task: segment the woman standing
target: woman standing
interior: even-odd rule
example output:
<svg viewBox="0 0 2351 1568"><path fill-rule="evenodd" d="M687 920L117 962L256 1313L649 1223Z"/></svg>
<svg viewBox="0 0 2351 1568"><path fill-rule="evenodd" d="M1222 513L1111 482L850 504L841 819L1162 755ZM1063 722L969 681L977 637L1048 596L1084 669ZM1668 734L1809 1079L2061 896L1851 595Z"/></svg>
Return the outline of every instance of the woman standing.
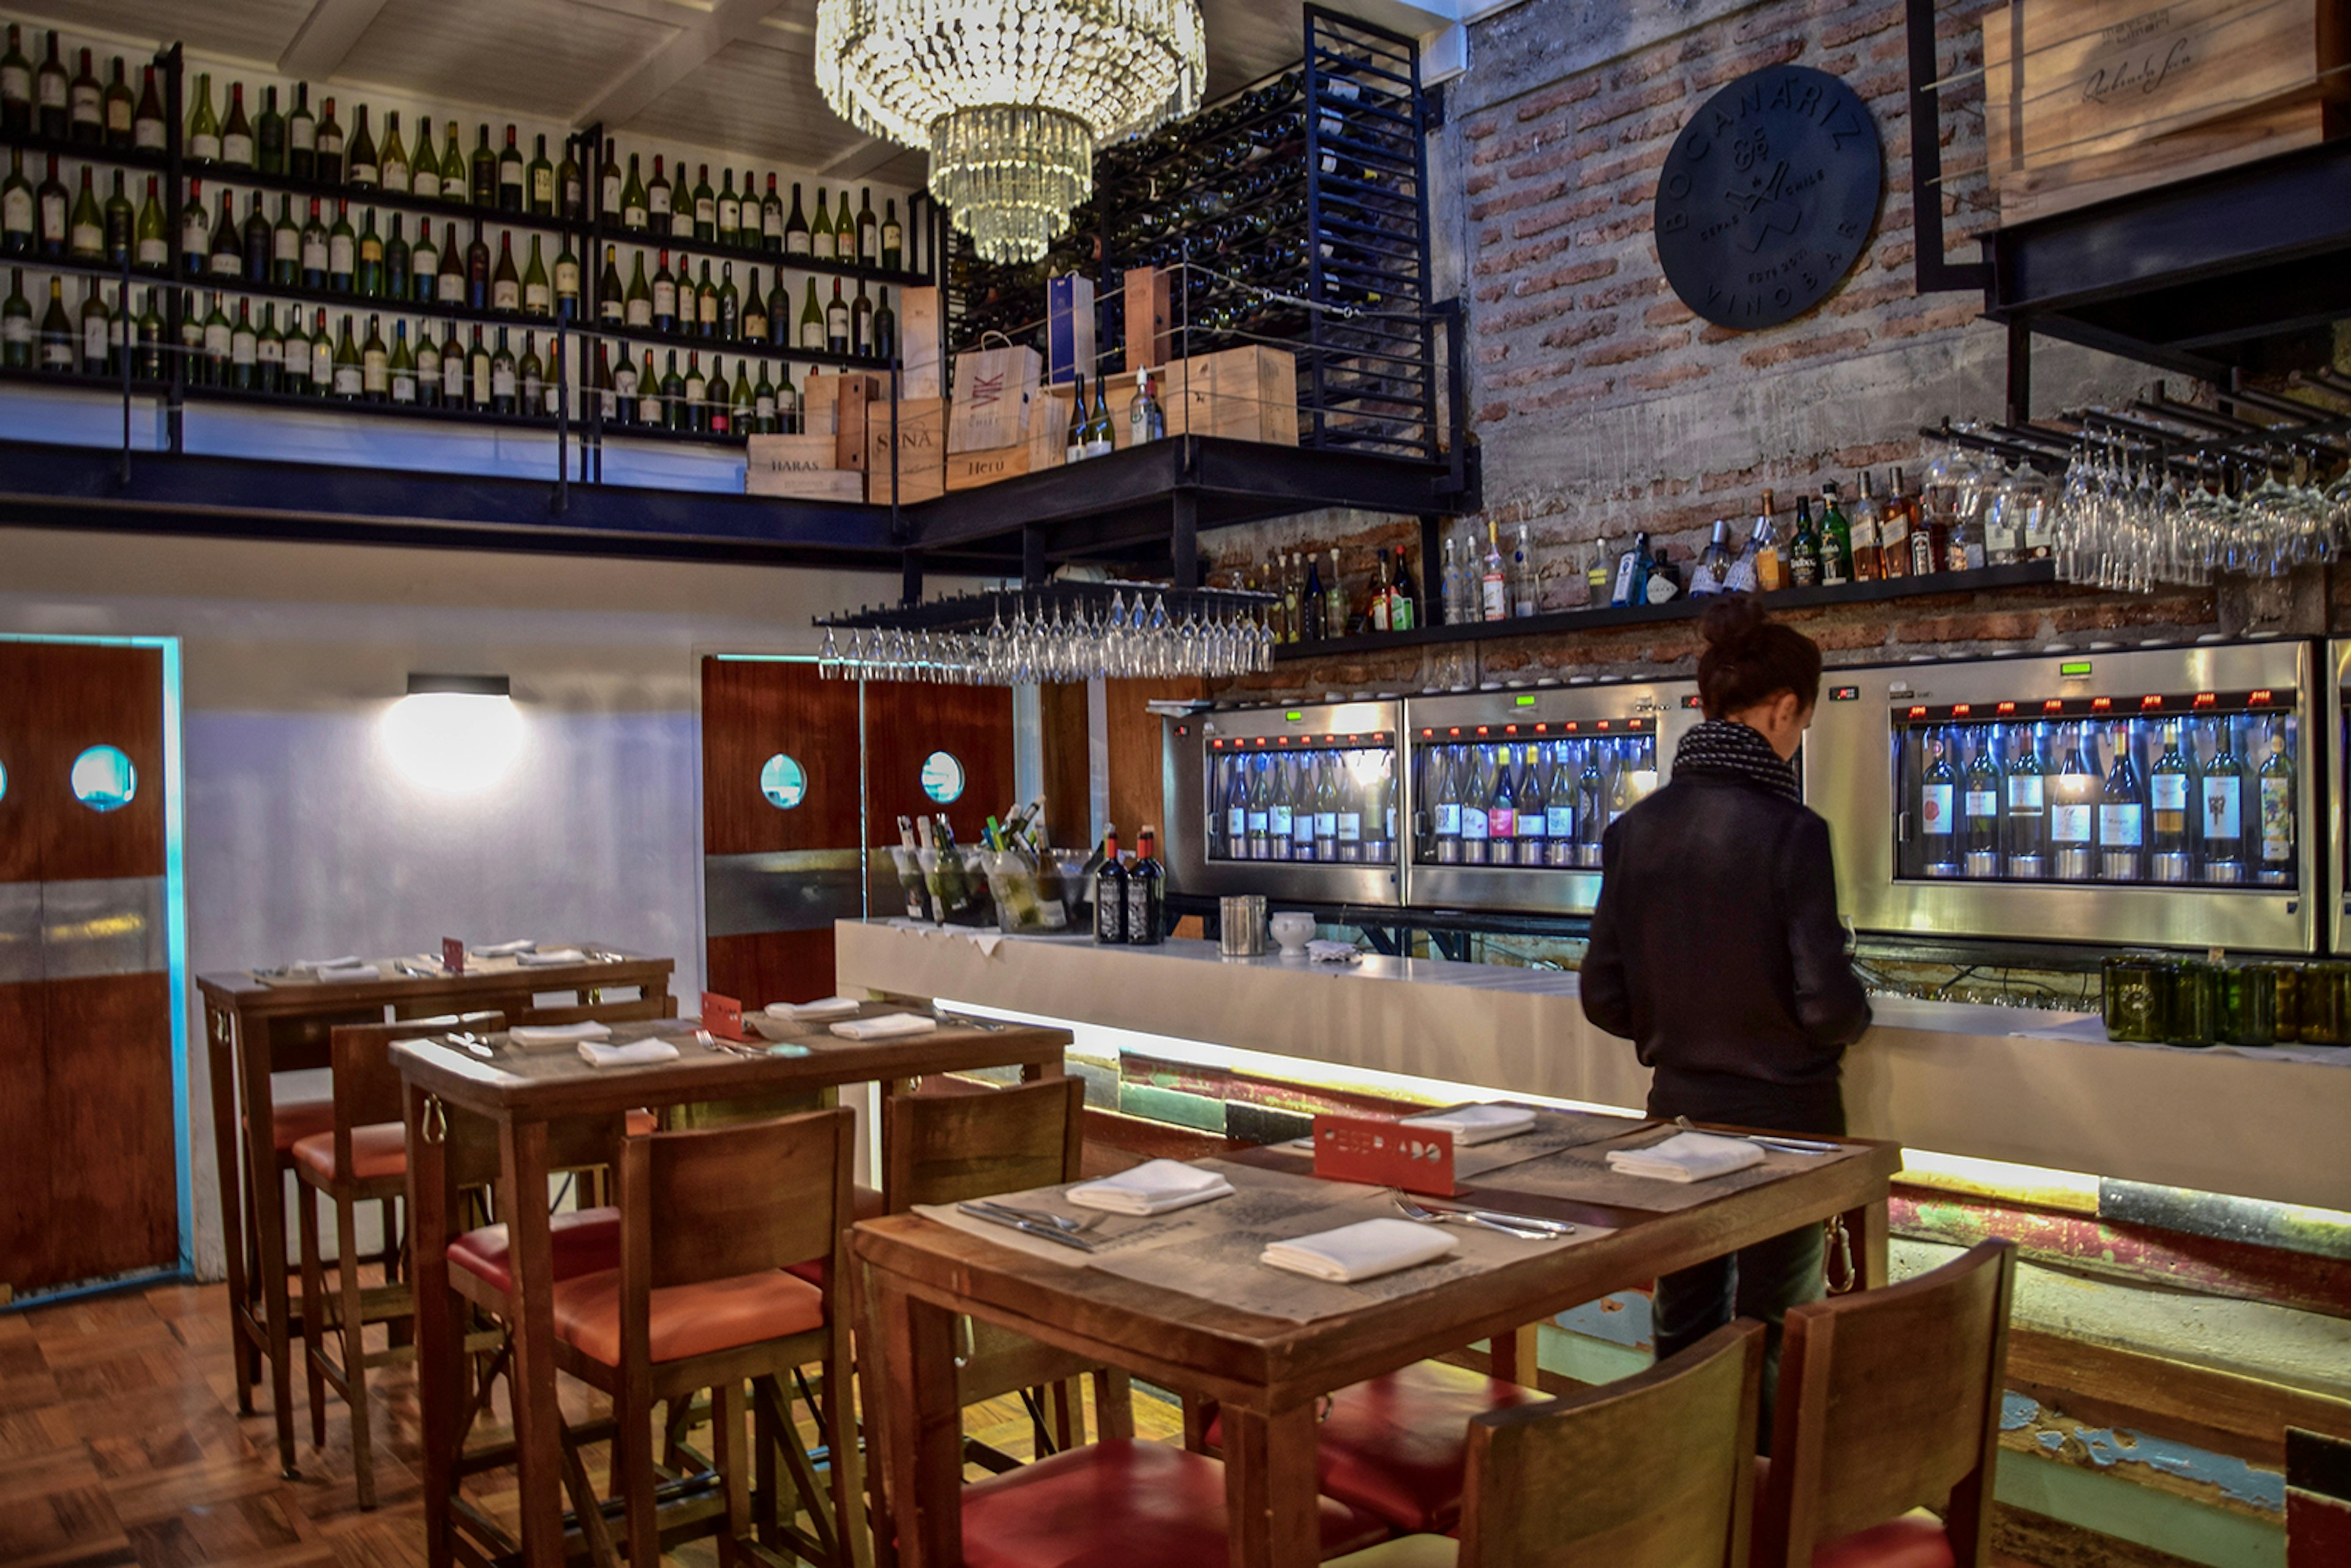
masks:
<svg viewBox="0 0 2351 1568"><path fill-rule="evenodd" d="M1718 600L1705 614L1697 678L1705 720L1679 742L1669 783L1611 824L1604 839L1604 880L1580 986L1584 1014L1597 1027L1635 1042L1640 1061L1654 1069L1648 1113L1795 1134L1843 1134L1840 1058L1870 1023L1870 1006L1845 957L1827 824L1803 804L1792 762L1813 716L1823 666L1818 647L1802 633L1768 619L1750 595ZM1823 1295L1823 1228L1815 1223L1658 1280L1654 1299L1654 1338L1660 1361L1741 1314L1768 1324L1762 1435L1768 1445L1782 1323L1787 1308Z"/></svg>

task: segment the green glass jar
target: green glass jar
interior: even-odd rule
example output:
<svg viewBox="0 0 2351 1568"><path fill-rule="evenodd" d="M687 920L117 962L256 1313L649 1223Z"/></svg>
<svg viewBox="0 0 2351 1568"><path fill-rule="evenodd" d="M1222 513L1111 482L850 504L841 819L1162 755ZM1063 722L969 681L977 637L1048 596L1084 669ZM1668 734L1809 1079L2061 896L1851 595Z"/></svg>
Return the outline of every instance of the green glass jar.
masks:
<svg viewBox="0 0 2351 1568"><path fill-rule="evenodd" d="M2261 965L2274 975L2276 998L2274 1038L2277 1043L2294 1042L2301 1038L2301 999L2304 988L2302 966L2282 963Z"/></svg>
<svg viewBox="0 0 2351 1568"><path fill-rule="evenodd" d="M2240 1047L2267 1047L2276 1042L2278 980L2276 966L2250 964L2220 967L2216 977L2218 1008L2216 1032L2220 1042Z"/></svg>
<svg viewBox="0 0 2351 1568"><path fill-rule="evenodd" d="M2164 1013L2163 1042L2176 1046L2207 1048L2216 1043L2220 967L2201 960L2182 960L2167 967L2169 995Z"/></svg>
<svg viewBox="0 0 2351 1568"><path fill-rule="evenodd" d="M2102 963L2104 1022L2109 1040L2144 1043L2160 1043L2164 1038L2168 986L2163 965L2156 959L2110 956Z"/></svg>
<svg viewBox="0 0 2351 1568"><path fill-rule="evenodd" d="M2304 966L2299 987L2298 1039L2304 1043L2331 1045L2351 1044L2351 1017L2346 1017L2346 983L2351 983L2351 965L2330 962Z"/></svg>

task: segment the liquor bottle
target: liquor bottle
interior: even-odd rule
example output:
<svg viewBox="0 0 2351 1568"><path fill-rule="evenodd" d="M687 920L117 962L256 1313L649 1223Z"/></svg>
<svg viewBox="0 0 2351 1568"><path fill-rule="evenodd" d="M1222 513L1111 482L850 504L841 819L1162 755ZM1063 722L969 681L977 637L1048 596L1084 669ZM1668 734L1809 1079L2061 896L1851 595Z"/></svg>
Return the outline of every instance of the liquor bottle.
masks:
<svg viewBox="0 0 2351 1568"><path fill-rule="evenodd" d="M50 295L48 308L41 321L38 333L40 368L46 371L70 373L76 369L78 347L73 324L63 305L62 278L53 276L50 279Z"/></svg>
<svg viewBox="0 0 2351 1568"><path fill-rule="evenodd" d="M1900 470L1888 470L1886 494L1879 503L1877 531L1879 543L1879 577L1888 579L1910 576L1913 556L1911 516L1907 498L1903 496Z"/></svg>
<svg viewBox="0 0 2351 1568"><path fill-rule="evenodd" d="M495 168L495 204L500 211L517 214L526 211L528 198L527 166L518 146L517 127L510 122L506 128L504 144L497 153Z"/></svg>
<svg viewBox="0 0 2351 1568"><path fill-rule="evenodd" d="M1535 558L1529 525L1521 523L1510 562L1511 612L1514 618L1531 618L1538 612L1541 598L1540 572Z"/></svg>
<svg viewBox="0 0 2351 1568"><path fill-rule="evenodd" d="M1106 831L1102 852L1102 862L1095 875L1095 939L1100 944L1119 945L1129 942L1128 873L1120 861L1117 834L1114 826Z"/></svg>
<svg viewBox="0 0 2351 1568"><path fill-rule="evenodd" d="M1375 633L1384 633L1390 630L1392 587L1389 580L1386 556L1374 551L1374 575L1367 585L1368 598L1362 618L1370 631Z"/></svg>
<svg viewBox="0 0 2351 1568"><path fill-rule="evenodd" d="M2151 881L2180 883L2193 879L2192 820L2189 806L2190 768L2179 747L2179 726L2175 720L2161 727L2162 750L2149 769L2148 784L2151 838L2149 869Z"/></svg>
<svg viewBox="0 0 2351 1568"><path fill-rule="evenodd" d="M1485 864L1489 862L1491 788L1486 777L1485 764L1475 747L1460 749L1460 859L1464 864Z"/></svg>
<svg viewBox="0 0 2351 1568"><path fill-rule="evenodd" d="M1246 858L1254 861L1268 861L1273 858L1270 843L1274 784L1272 775L1273 758L1259 755L1252 763L1245 827Z"/></svg>
<svg viewBox="0 0 2351 1568"><path fill-rule="evenodd" d="M555 166L547 154L547 139L543 132L535 137L533 155L524 169L524 183L528 212L536 215L553 215L556 207L557 191Z"/></svg>
<svg viewBox="0 0 2351 1568"><path fill-rule="evenodd" d="M380 153L369 126L367 106L361 104L355 108L355 127L347 146L345 183L355 189L371 190L380 188L381 169Z"/></svg>
<svg viewBox="0 0 2351 1568"><path fill-rule="evenodd" d="M2273 720L2268 734L2268 756L2260 768L2257 781L2260 818L2260 857L2257 878L2263 884L2288 885L2294 880L2296 835L2294 765L2285 753L2285 736Z"/></svg>
<svg viewBox="0 0 2351 1568"><path fill-rule="evenodd" d="M1291 771L1292 786L1290 813L1290 858L1292 862L1312 862L1316 858L1315 825L1318 794L1313 757L1307 754L1299 756Z"/></svg>
<svg viewBox="0 0 2351 1568"><path fill-rule="evenodd" d="M78 333L80 351L79 368L86 375L101 376L109 373L112 315L97 283L93 280L87 287L80 309Z"/></svg>
<svg viewBox="0 0 2351 1568"><path fill-rule="evenodd" d="M1509 618L1510 598L1507 566L1500 553L1495 524L1489 518L1487 546L1479 569L1478 608L1479 618L1486 622L1498 622Z"/></svg>
<svg viewBox="0 0 2351 1568"><path fill-rule="evenodd" d="M1518 830L1517 793L1513 779L1510 747L1506 745L1494 749L1494 779L1488 810L1489 863L1500 865L1516 863Z"/></svg>
<svg viewBox="0 0 2351 1568"><path fill-rule="evenodd" d="M23 268L11 268L11 288L5 301L0 303L0 365L11 369L30 369L34 362L36 336L30 304L23 290ZM13 52L17 40L12 36L9 44Z"/></svg>
<svg viewBox="0 0 2351 1568"><path fill-rule="evenodd" d="M1330 571L1324 586L1324 621L1327 635L1333 638L1347 635L1351 629L1348 623L1348 599L1341 570L1339 549L1334 546L1330 550Z"/></svg>
<svg viewBox="0 0 2351 1568"><path fill-rule="evenodd" d="M29 131L34 122L34 73L31 60L22 51L20 24L8 24L5 51L0 51L0 131L17 136Z"/></svg>
<svg viewBox="0 0 2351 1568"><path fill-rule="evenodd" d="M2095 815L2101 780L2085 747L2088 726L2078 726L2070 733L2069 745L2051 788L2050 824L2055 877L2062 880L2088 880L2096 869L2094 852Z"/></svg>
<svg viewBox="0 0 2351 1568"><path fill-rule="evenodd" d="M383 238L376 232L374 209L371 206L365 213L361 230L356 239L354 288L362 298L381 298L385 291L385 261Z"/></svg>
<svg viewBox="0 0 2351 1568"><path fill-rule="evenodd" d="M328 287L338 292L350 292L353 285L357 263L357 237L349 221L347 201L339 198L336 203L336 221L328 233Z"/></svg>
<svg viewBox="0 0 2351 1568"><path fill-rule="evenodd" d="M1613 608L1647 602L1646 584L1650 568L1650 552L1648 537L1645 531L1636 531L1618 562L1609 601Z"/></svg>
<svg viewBox="0 0 2351 1568"><path fill-rule="evenodd" d="M34 189L24 174L22 148L11 149L9 172L0 183L0 254L28 255L36 249L37 202Z"/></svg>
<svg viewBox="0 0 2351 1568"><path fill-rule="evenodd" d="M307 82L295 84L293 106L285 120L285 172L298 180L314 180L317 176L317 122L309 109Z"/></svg>
<svg viewBox="0 0 2351 1568"><path fill-rule="evenodd" d="M2005 875L2019 879L2040 879L2047 874L2046 848L2048 831L2045 768L2040 758L2035 737L2029 727L2015 729L2016 741L2007 760L2006 781L2007 810Z"/></svg>
<svg viewBox="0 0 2351 1568"><path fill-rule="evenodd" d="M2241 802L2242 766L2232 751L2231 720L2221 717L2213 723L2214 754L2202 769L2199 796L2199 824L2203 852L2202 880L2210 883L2240 883L2247 880L2244 858Z"/></svg>
<svg viewBox="0 0 2351 1568"><path fill-rule="evenodd" d="M1928 508L1923 495L1907 494L1902 497L1909 517L1910 576L1917 577L1928 576L1949 569L1949 519L1938 510Z"/></svg>
<svg viewBox="0 0 2351 1568"><path fill-rule="evenodd" d="M1086 430L1086 456L1092 458L1110 456L1114 449L1114 430L1107 405L1105 379L1098 375L1095 382L1095 400L1093 413Z"/></svg>
<svg viewBox="0 0 2351 1568"><path fill-rule="evenodd" d="M2114 761L2099 798L2097 833L2100 877L2106 881L2135 882L2144 878L2145 808L2133 756L2128 725L2116 727L2113 738Z"/></svg>
<svg viewBox="0 0 2351 1568"><path fill-rule="evenodd" d="M879 246L879 264L885 271L902 270L904 253L904 231L896 214L894 198L885 198L885 210L880 225Z"/></svg>
<svg viewBox="0 0 2351 1568"><path fill-rule="evenodd" d="M1156 829L1147 825L1141 828L1136 860L1128 872L1127 887L1126 940L1130 945L1151 946L1163 944L1165 936L1164 912L1165 869L1155 857Z"/></svg>
<svg viewBox="0 0 2351 1568"><path fill-rule="evenodd" d="M825 311L826 344L828 350L835 354L848 354L851 345L850 310L842 294L841 279L834 278L832 288L832 297Z"/></svg>
<svg viewBox="0 0 2351 1568"><path fill-rule="evenodd" d="M413 186L413 162L402 139L398 112L389 110L385 116L385 132L378 156L379 170L378 180L381 189L395 193L412 193Z"/></svg>
<svg viewBox="0 0 2351 1568"><path fill-rule="evenodd" d="M221 130L211 103L209 73L200 73L196 79L195 101L190 112L186 129L185 154L190 161L200 163L216 163L221 158ZM43 114L48 112L45 102Z"/></svg>
<svg viewBox="0 0 2351 1568"><path fill-rule="evenodd" d="M1776 517L1773 493L1767 489L1762 492L1761 503L1753 535L1755 591L1764 592L1778 591L1789 585L1790 571L1786 559L1782 553L1782 531Z"/></svg>
<svg viewBox="0 0 2351 1568"><path fill-rule="evenodd" d="M1960 817L1965 874L1972 878L1992 878L2001 874L2002 779L1994 753L1995 732L1988 727L1977 730L1974 737L1975 749L1964 774Z"/></svg>
<svg viewBox="0 0 2351 1568"><path fill-rule="evenodd" d="M835 227L828 211L828 193L820 185L816 217L810 230L810 255L816 259L829 261L838 259Z"/></svg>
<svg viewBox="0 0 2351 1568"><path fill-rule="evenodd" d="M1789 540L1787 571L1790 586L1802 588L1818 586L1822 577L1822 540L1815 529L1808 497L1800 497L1796 504L1794 529Z"/></svg>
<svg viewBox="0 0 2351 1568"><path fill-rule="evenodd" d="M390 354L381 332L380 319L372 314L369 317L367 335L360 345L360 394L364 401L381 403L390 401Z"/></svg>
<svg viewBox="0 0 2351 1568"><path fill-rule="evenodd" d="M1879 553L1879 507L1871 489L1870 476L1865 468L1859 476L1860 495L1852 512L1846 517L1850 580L1857 581L1876 580L1881 574Z"/></svg>
<svg viewBox="0 0 2351 1568"><path fill-rule="evenodd" d="M1719 518L1714 522L1710 538L1693 564L1689 591L1692 597L1715 595L1725 591L1734 559L1728 539L1728 519Z"/></svg>
<svg viewBox="0 0 2351 1568"><path fill-rule="evenodd" d="M103 211L95 195L91 168L85 166L80 171L78 191L68 216L67 253L74 258L96 262L105 260L106 231ZM226 221L227 204L224 200L223 214ZM230 233L235 234L235 225L230 224Z"/></svg>
<svg viewBox="0 0 2351 1568"><path fill-rule="evenodd" d="M1417 588L1409 571L1405 546L1395 546L1395 564L1392 579L1391 630L1400 632L1412 631L1419 623L1420 612L1417 598Z"/></svg>

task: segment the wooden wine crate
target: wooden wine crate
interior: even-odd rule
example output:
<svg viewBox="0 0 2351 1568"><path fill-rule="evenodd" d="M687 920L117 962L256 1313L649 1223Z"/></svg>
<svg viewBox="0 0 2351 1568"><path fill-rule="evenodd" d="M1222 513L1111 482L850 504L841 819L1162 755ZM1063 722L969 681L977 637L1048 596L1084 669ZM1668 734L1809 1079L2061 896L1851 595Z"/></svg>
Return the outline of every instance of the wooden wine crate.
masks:
<svg viewBox="0 0 2351 1568"><path fill-rule="evenodd" d="M887 406L886 377L872 372L851 371L832 378L834 405L835 467L864 472L868 459L869 433L877 406L886 417Z"/></svg>
<svg viewBox="0 0 2351 1568"><path fill-rule="evenodd" d="M1031 419L1029 434L1023 442L1007 446L961 453L948 452L945 465L945 489L950 492L965 490L1060 465L1066 438L1066 428L1050 429L1050 422L1041 416Z"/></svg>
<svg viewBox="0 0 2351 1568"><path fill-rule="evenodd" d="M1136 369L1162 366L1172 357L1172 270L1137 266L1125 271L1123 281L1125 364Z"/></svg>
<svg viewBox="0 0 2351 1568"><path fill-rule="evenodd" d="M2351 74L2338 70L2351 56L2351 0L2187 0L2154 7L2139 0L2019 0L1988 13L1982 29L1988 170L2006 224L2017 223L2316 142L2342 128L2340 105L2351 89Z"/></svg>
<svg viewBox="0 0 2351 1568"><path fill-rule="evenodd" d="M859 502L865 498L865 476L858 471L840 468L835 465L836 437L829 434L789 435L755 435L748 437L746 476L747 495Z"/></svg>
<svg viewBox="0 0 2351 1568"><path fill-rule="evenodd" d="M1165 366L1158 389L1169 435L1191 434L1296 446L1299 439L1296 356L1293 351L1261 343L1181 360Z"/></svg>
<svg viewBox="0 0 2351 1568"><path fill-rule="evenodd" d="M898 502L903 505L938 497L946 489L946 403L943 397L919 400L900 400L896 413ZM890 407L886 401L869 404L867 477L867 499L876 505L891 504L891 437Z"/></svg>
<svg viewBox="0 0 2351 1568"><path fill-rule="evenodd" d="M946 393L941 360L942 335L940 290L935 286L902 289L898 309L901 364L900 392L902 399L912 401L943 399Z"/></svg>

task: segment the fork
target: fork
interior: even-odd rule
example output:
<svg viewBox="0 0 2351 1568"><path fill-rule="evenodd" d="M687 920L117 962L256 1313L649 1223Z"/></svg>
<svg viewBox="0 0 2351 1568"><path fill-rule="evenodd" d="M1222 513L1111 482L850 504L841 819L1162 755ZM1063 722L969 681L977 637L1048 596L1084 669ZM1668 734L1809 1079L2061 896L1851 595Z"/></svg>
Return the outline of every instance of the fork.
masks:
<svg viewBox="0 0 2351 1568"><path fill-rule="evenodd" d="M1427 1208L1396 1193L1392 1197L1395 1207L1407 1219L1425 1224L1456 1223L1491 1230L1523 1240L1552 1239L1573 1231L1572 1225L1551 1228L1552 1223L1520 1219L1519 1223L1509 1223L1504 1218L1474 1211Z"/></svg>
<svg viewBox="0 0 2351 1568"><path fill-rule="evenodd" d="M1008 1216L1037 1223L1048 1225L1069 1234L1081 1234L1098 1224L1101 1215L1095 1214L1082 1219L1072 1218L1048 1211L1021 1207L992 1199L974 1200L975 1206L990 1208Z"/></svg>

